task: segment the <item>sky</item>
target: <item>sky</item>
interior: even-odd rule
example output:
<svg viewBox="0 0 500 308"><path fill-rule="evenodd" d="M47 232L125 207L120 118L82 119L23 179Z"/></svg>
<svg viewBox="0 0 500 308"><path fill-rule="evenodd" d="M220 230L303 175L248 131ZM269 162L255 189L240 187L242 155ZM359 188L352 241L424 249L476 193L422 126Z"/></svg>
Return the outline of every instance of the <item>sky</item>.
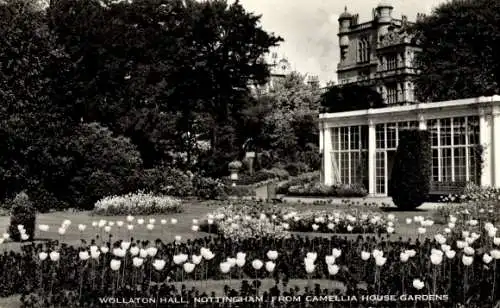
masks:
<svg viewBox="0 0 500 308"><path fill-rule="evenodd" d="M322 85L329 81L336 81L336 66L339 60L338 33L338 18L346 6L348 11L352 14L359 14L359 23L371 20L373 10L382 0L240 0L240 4L248 11L262 16L261 25L264 30L280 36L284 39L277 51L279 56L285 56L291 63L293 70L305 74L318 76ZM398 18L405 14L409 21L415 21L417 13L431 14L433 8L447 0L394 0L383 2L393 4L393 17Z"/></svg>

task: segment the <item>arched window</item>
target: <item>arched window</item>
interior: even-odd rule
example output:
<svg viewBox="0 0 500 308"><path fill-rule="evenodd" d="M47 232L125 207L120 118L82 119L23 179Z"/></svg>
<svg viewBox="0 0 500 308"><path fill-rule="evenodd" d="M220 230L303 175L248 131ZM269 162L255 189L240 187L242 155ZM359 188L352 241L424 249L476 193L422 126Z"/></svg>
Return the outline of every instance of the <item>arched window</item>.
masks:
<svg viewBox="0 0 500 308"><path fill-rule="evenodd" d="M365 62L369 61L370 57L370 48L369 43L367 38L361 38L358 43L358 62Z"/></svg>

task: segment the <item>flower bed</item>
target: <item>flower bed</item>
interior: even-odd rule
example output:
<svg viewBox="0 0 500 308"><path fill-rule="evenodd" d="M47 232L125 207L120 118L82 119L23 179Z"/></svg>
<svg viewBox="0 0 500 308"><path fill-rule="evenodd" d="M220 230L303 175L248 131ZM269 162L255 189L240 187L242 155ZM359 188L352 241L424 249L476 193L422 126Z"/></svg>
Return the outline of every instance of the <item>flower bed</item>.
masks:
<svg viewBox="0 0 500 308"><path fill-rule="evenodd" d="M239 238L246 238L258 236L266 236L287 237L292 232L344 233L360 234L371 233L384 233L389 232L396 222L393 217L395 215L389 215L387 220L381 212L365 208L361 210L356 208L346 210L318 211L310 210L301 212L292 207L287 207L247 200L241 200L230 205L222 206L208 215L201 227L203 231L211 233L219 233L226 237Z"/></svg>
<svg viewBox="0 0 500 308"><path fill-rule="evenodd" d="M0 256L0 296L20 294L23 307L55 306L72 307L91 307L103 305L97 299L112 296L122 298L170 298L181 295L192 307L196 290L202 293L213 280L221 280L232 286L231 279L245 279L242 289L236 293L230 287L220 291L227 295L270 296L277 291L273 288L268 295L262 293L268 290L260 288L262 279L276 279L276 287L287 289L289 279L301 279L307 283L319 278L339 281L343 287L322 291L315 287L314 295L325 294L355 298L348 304L358 306L358 303L384 305L389 303L363 300L362 296L377 294L395 294L390 305L423 307L429 303L416 300L413 296L417 294L433 294L436 306L494 307L500 297L498 289L500 250L500 238L496 237L498 227L470 216L466 219L450 216L443 232L425 241L399 240L387 241L379 237L359 237L355 239L336 236L325 238L306 238L298 236L280 237L253 237L243 238L227 237L197 238L184 243L177 239L173 242L165 243L160 240L153 242L138 240L130 243L122 240L110 242L112 238L92 238L109 224L104 220L81 232L82 244L74 246L51 242L22 245L20 251L11 251ZM179 290L174 282L181 284L188 280L195 280L193 291ZM429 226L433 222L416 216L416 231ZM275 302L278 307L291 307L291 302ZM296 289L293 294L311 294L312 289L301 291ZM70 222L64 221L61 228L72 228ZM277 218L282 211L274 208ZM131 225L135 224L133 218L126 221ZM39 230L47 230L49 226L40 226ZM161 228L172 229L162 223Z"/></svg>
<svg viewBox="0 0 500 308"><path fill-rule="evenodd" d="M181 200L168 196L159 196L138 192L140 193L130 194L122 196L113 196L102 199L97 202L93 211L93 214L98 215L146 215L159 214L178 213L182 211L182 205Z"/></svg>
<svg viewBox="0 0 500 308"><path fill-rule="evenodd" d="M294 186L290 186L286 195L291 196L300 196L323 197L342 197L346 198L351 197L366 197L368 193L366 189L361 185L340 185L328 186L318 182Z"/></svg>

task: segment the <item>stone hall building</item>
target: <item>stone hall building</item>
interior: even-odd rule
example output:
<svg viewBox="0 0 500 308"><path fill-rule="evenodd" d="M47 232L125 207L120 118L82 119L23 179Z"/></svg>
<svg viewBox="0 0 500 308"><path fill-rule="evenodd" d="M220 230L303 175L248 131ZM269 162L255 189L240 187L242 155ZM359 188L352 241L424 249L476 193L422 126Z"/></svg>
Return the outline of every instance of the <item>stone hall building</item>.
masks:
<svg viewBox="0 0 500 308"><path fill-rule="evenodd" d="M485 97L438 102L417 102L413 94L412 76L418 73L413 62L416 53L419 52L418 43L406 30L410 23L404 16L400 19L393 18L391 5L383 3L373 10L373 20L363 23L358 23L358 15L352 15L346 11L339 17L339 38L341 59L337 71L339 84L353 83L372 86L382 95L388 107L383 108L320 114L320 150L323 155L322 180L326 185L343 184L363 184L368 190L370 195L379 196L387 196L390 176L401 130L414 128L430 131L432 152L432 187L445 187L452 183L474 183L486 186L500 187L500 138L493 138L500 135L500 96Z"/></svg>

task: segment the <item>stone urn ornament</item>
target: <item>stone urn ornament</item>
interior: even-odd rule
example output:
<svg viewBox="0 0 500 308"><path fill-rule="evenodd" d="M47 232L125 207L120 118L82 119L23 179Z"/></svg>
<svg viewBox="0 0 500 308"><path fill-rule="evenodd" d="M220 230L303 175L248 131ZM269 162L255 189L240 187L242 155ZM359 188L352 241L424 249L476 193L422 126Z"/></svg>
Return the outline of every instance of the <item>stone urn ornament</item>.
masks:
<svg viewBox="0 0 500 308"><path fill-rule="evenodd" d="M239 171L242 167L243 166L241 162L239 161L233 161L229 163L228 167L229 167L230 174L230 178L233 182L234 181L238 180L238 173Z"/></svg>

